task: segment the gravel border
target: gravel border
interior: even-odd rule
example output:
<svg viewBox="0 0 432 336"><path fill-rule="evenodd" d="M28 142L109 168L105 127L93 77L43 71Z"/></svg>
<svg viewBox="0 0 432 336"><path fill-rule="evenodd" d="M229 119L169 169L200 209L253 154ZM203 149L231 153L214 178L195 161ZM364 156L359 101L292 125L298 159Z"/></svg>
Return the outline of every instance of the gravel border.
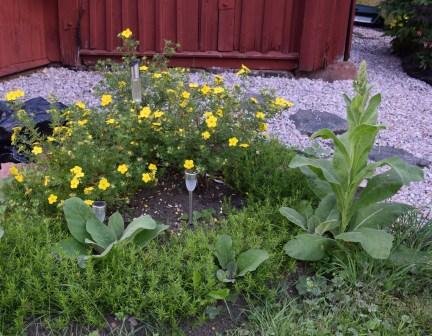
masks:
<svg viewBox="0 0 432 336"><path fill-rule="evenodd" d="M368 61L369 77L375 91L381 92L383 99L379 112L379 121L387 128L380 133L377 144L388 145L404 149L421 158L432 161L432 87L425 83L410 77L403 72L399 58L391 54L389 37L376 30L356 27L354 31L351 61L357 65L363 60ZM300 109L311 109L329 112L345 118L345 105L341 93L352 94L351 81L336 81L332 83L304 78L274 77L258 77L250 77L251 91L263 88L273 88L277 94L294 102L295 106L281 115L270 123L270 133L288 145L302 149L311 145L310 140L296 129L289 117ZM0 81L0 98L8 89L23 88L29 98L40 96L45 97L52 95L66 104L70 104L77 100L82 100L92 107L99 102L93 95L95 85L100 81L101 76L95 72L75 71L64 68L49 67L26 76L22 76L8 80ZM424 168L425 180L403 188L393 199L397 201L406 202L423 209L430 209L432 204L432 166ZM225 81L233 83L237 80L233 72L224 72Z"/></svg>

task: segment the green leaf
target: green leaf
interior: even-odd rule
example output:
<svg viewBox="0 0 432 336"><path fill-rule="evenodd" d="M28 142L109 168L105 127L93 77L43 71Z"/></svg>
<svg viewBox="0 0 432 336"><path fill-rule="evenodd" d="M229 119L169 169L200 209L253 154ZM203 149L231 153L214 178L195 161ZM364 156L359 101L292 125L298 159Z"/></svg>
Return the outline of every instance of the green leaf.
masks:
<svg viewBox="0 0 432 336"><path fill-rule="evenodd" d="M116 236L118 241L121 238L124 230L124 222L123 218L119 212L116 212L110 216L108 222L108 227L110 227L112 229Z"/></svg>
<svg viewBox="0 0 432 336"><path fill-rule="evenodd" d="M138 246L142 248L146 246L150 241L156 237L162 232L169 228L169 225L157 224L156 228L152 230L143 230L137 233L134 238L134 243Z"/></svg>
<svg viewBox="0 0 432 336"><path fill-rule="evenodd" d="M243 276L249 272L255 271L259 265L269 258L269 254L265 250L259 249L249 249L239 255L237 260L238 270L239 271L238 276Z"/></svg>
<svg viewBox="0 0 432 336"><path fill-rule="evenodd" d="M382 230L378 230L369 228L362 228L357 231L347 232L337 235L335 239L344 241L349 242L354 242L359 243L368 254L372 257L376 259L387 259L390 255L393 239L392 235Z"/></svg>
<svg viewBox="0 0 432 336"><path fill-rule="evenodd" d="M291 208L287 207L281 207L279 211L285 217L291 222L298 226L307 232L306 221L305 217L295 210Z"/></svg>
<svg viewBox="0 0 432 336"><path fill-rule="evenodd" d="M77 257L79 267L84 268L85 268L88 261L92 259L101 259L103 258L110 252L117 242L118 241L115 241L106 248L101 254L97 255L89 255L91 256L81 255Z"/></svg>
<svg viewBox="0 0 432 336"><path fill-rule="evenodd" d="M362 208L371 204L385 200L393 195L404 185L399 176L393 168L391 170L375 176L369 179L367 185L361 193L359 198L355 205L357 209L358 208Z"/></svg>
<svg viewBox="0 0 432 336"><path fill-rule="evenodd" d="M88 253L88 251L85 245L79 242L75 239L71 237L66 239L65 239L57 243L54 248L54 252L58 253L61 257L62 256L73 258L77 257L80 255L84 255Z"/></svg>
<svg viewBox="0 0 432 336"><path fill-rule="evenodd" d="M112 229L107 226L100 221L95 217L87 219L86 225L86 229L96 244L105 249L111 244L117 240L115 234Z"/></svg>
<svg viewBox="0 0 432 336"><path fill-rule="evenodd" d="M121 241L132 239L134 239L135 234L136 235L143 230L153 230L157 228L157 224L155 220L150 216L149 215L145 215L137 218L133 219L131 223L126 227L120 240Z"/></svg>
<svg viewBox="0 0 432 336"><path fill-rule="evenodd" d="M208 293L208 296L213 299L218 300L226 300L229 296L230 290L227 288L222 288L224 289L220 289L214 290Z"/></svg>
<svg viewBox="0 0 432 336"><path fill-rule="evenodd" d="M375 139L378 132L383 126L365 124L361 124L349 130L348 135L350 146L350 151L352 159L351 167L353 175L354 175L367 165L369 153L375 143Z"/></svg>
<svg viewBox="0 0 432 336"><path fill-rule="evenodd" d="M307 179L310 189L319 199L323 199L328 194L333 192L330 184L326 181L322 179L314 172L309 168L309 167L305 166L300 168L300 170L307 178Z"/></svg>
<svg viewBox="0 0 432 336"><path fill-rule="evenodd" d="M220 235L215 245L215 251L214 253L218 260L220 265L223 269L227 268L228 264L235 261L235 252L233 249L231 236L227 235Z"/></svg>
<svg viewBox="0 0 432 336"><path fill-rule="evenodd" d="M2 238L4 234L4 231L2 227L0 227L0 238Z"/></svg>
<svg viewBox="0 0 432 336"><path fill-rule="evenodd" d="M400 203L376 203L369 206L359 209L356 214L353 218L349 226L351 231L357 231L361 228L365 227L372 228L383 228L394 223L397 218L409 211L412 210L412 207L408 205Z"/></svg>
<svg viewBox="0 0 432 336"><path fill-rule="evenodd" d="M334 193L331 193L322 198L315 212L315 215L319 217L322 221L327 219L332 211L332 210L336 208L336 198Z"/></svg>
<svg viewBox="0 0 432 336"><path fill-rule="evenodd" d="M334 132L329 129L322 129L312 134L311 138L314 139L312 138L320 137L324 139L331 139L333 142L337 151L339 151L341 156L346 162L350 162L350 157L348 149L345 145L334 133Z"/></svg>
<svg viewBox="0 0 432 336"><path fill-rule="evenodd" d="M339 228L340 223L338 218L330 218L320 223L315 229L315 234L322 235L327 232L332 232ZM334 217L338 217L338 213L336 209L334 209L333 214Z"/></svg>
<svg viewBox="0 0 432 336"><path fill-rule="evenodd" d="M416 166L411 165L407 163L403 160L397 157L392 157L380 161L375 163L376 166L389 165L399 176L403 184L403 185L407 185L412 182L421 181L423 180L424 176L423 170Z"/></svg>
<svg viewBox="0 0 432 336"><path fill-rule="evenodd" d="M372 124L376 124L377 122L378 116L377 109L378 107L381 103L381 96L382 95L378 94L374 96L369 100L369 103L364 113L361 118L361 122L363 123Z"/></svg>
<svg viewBox="0 0 432 336"><path fill-rule="evenodd" d="M93 212L81 199L76 197L72 197L65 201L63 209L69 231L75 239L84 244L85 239L91 238L89 234L86 229L86 223L89 218L96 218Z"/></svg>
<svg viewBox="0 0 432 336"><path fill-rule="evenodd" d="M230 277L230 272L227 271L222 269L220 269L216 272L216 276L219 281L226 283L233 283L235 282L235 278L234 277Z"/></svg>
<svg viewBox="0 0 432 336"><path fill-rule="evenodd" d="M327 182L335 184L339 184L339 182L333 168L328 160L320 159L314 159L308 158L298 155L296 155L292 160L289 165L290 168L300 168L306 166L313 169L314 168L322 173Z"/></svg>
<svg viewBox="0 0 432 336"><path fill-rule="evenodd" d="M300 234L293 239L287 242L284 247L285 252L291 257L299 260L310 261L316 261L322 259L325 255L325 251L330 245L334 244L334 240L314 234Z"/></svg>
<svg viewBox="0 0 432 336"><path fill-rule="evenodd" d="M425 251L422 251L415 249L402 245L401 245L394 249L391 253L390 257L390 261L394 264L400 266L405 266L423 264L432 264L432 260L429 252Z"/></svg>

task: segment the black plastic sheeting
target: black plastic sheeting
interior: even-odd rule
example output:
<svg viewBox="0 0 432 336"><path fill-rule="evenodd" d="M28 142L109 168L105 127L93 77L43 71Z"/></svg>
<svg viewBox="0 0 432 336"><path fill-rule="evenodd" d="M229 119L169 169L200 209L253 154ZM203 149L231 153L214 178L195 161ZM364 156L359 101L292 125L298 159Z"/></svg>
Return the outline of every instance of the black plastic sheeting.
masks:
<svg viewBox="0 0 432 336"><path fill-rule="evenodd" d="M15 148L11 145L11 137L14 127L22 126L15 116L16 112L10 108L6 101L0 101L0 163L9 162L20 163L27 162L26 158L17 152ZM48 110L55 108L62 110L66 108L67 106L60 102L52 104L42 97L38 97L26 101L21 108L24 110L32 117L35 122L39 132L45 135L50 135L52 130L50 126L51 120L51 116Z"/></svg>

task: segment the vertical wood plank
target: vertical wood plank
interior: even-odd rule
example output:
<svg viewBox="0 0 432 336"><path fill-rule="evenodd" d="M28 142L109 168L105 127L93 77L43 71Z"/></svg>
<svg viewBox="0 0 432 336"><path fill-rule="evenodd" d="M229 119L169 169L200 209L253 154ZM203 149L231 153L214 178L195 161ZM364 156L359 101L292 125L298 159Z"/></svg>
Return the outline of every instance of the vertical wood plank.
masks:
<svg viewBox="0 0 432 336"><path fill-rule="evenodd" d="M122 20L121 3L116 0L106 0L106 18L105 16L106 24L106 50L110 51L114 51L117 47L121 45L121 41L117 36L119 32L121 32L122 28L121 24Z"/></svg>
<svg viewBox="0 0 432 336"><path fill-rule="evenodd" d="M179 51L198 51L199 29L199 7L198 0L177 0L177 41L180 45Z"/></svg>
<svg viewBox="0 0 432 336"><path fill-rule="evenodd" d="M202 4L200 18L201 16L200 29L200 51L217 51L218 35L218 0L202 0Z"/></svg>
<svg viewBox="0 0 432 336"><path fill-rule="evenodd" d="M140 43L139 50L143 52L146 51L156 51L155 40L155 34L156 30L155 28L156 22L155 18L156 14L155 7L155 0L138 0L138 18L139 16L138 24L138 28L140 39Z"/></svg>
<svg viewBox="0 0 432 336"><path fill-rule="evenodd" d="M241 30L240 34L240 44L239 48L241 52L254 51L260 51L262 42L262 32L263 18L264 6L267 1L261 0L250 0L242 2Z"/></svg>
<svg viewBox="0 0 432 336"><path fill-rule="evenodd" d="M235 0L219 0L219 17L218 40L218 50L226 52L227 51L233 51L234 49L235 20Z"/></svg>
<svg viewBox="0 0 432 336"><path fill-rule="evenodd" d="M283 33L281 49L282 53L288 53L294 51L293 44L295 37L294 33L295 29L295 19L294 14L295 16L294 0L286 0L285 11L283 26Z"/></svg>
<svg viewBox="0 0 432 336"><path fill-rule="evenodd" d="M90 10L89 14L90 18L90 49L105 50L106 48L106 31L105 26L106 22L105 17L106 11L105 0L89 0ZM103 15L99 14L103 12Z"/></svg>
<svg viewBox="0 0 432 336"><path fill-rule="evenodd" d="M156 41L156 51L161 52L163 51L165 45L165 41L169 41L176 42L176 29L177 25L176 4L176 0L158 0L156 4Z"/></svg>
<svg viewBox="0 0 432 336"><path fill-rule="evenodd" d="M80 9L79 0L71 0L67 1L58 1L59 19L59 30L60 48L61 60L63 64L76 66L79 62L78 51L78 40L77 42L78 31L79 9Z"/></svg>
<svg viewBox="0 0 432 336"><path fill-rule="evenodd" d="M90 18L89 14L90 10L89 0L81 0L80 9L80 38L81 46L79 46L83 49L89 49L90 47Z"/></svg>
<svg viewBox="0 0 432 336"><path fill-rule="evenodd" d="M264 17L262 39L262 52L277 51L281 51L285 12L286 0L272 0L265 3Z"/></svg>
<svg viewBox="0 0 432 336"><path fill-rule="evenodd" d="M238 51L240 49L241 29L243 15L242 12L243 4L243 0L236 0L235 3L235 12L234 17L235 15L234 22L234 50ZM249 0L244 0L245 2Z"/></svg>
<svg viewBox="0 0 432 336"><path fill-rule="evenodd" d="M135 38L139 39L138 32L138 23L137 25L138 20L137 15L138 9L137 4L137 0L121 0L121 10L122 16L121 20L122 22L122 26L121 30L128 28L130 28L134 34Z"/></svg>

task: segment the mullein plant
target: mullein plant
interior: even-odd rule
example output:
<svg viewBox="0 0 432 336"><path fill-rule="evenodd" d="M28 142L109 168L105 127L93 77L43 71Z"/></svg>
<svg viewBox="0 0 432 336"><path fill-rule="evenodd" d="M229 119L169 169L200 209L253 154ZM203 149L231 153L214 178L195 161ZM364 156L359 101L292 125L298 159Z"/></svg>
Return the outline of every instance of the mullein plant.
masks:
<svg viewBox="0 0 432 336"><path fill-rule="evenodd" d="M284 250L290 256L298 260L317 261L324 257L332 248L349 246L357 242L372 258L385 259L389 257L393 242L393 235L384 230L401 215L411 209L409 205L384 201L397 193L402 186L423 179L423 172L420 168L410 165L397 157L393 157L369 164L368 158L378 133L384 127L377 122L378 117L377 110L381 100L380 93L371 97L371 89L368 84L366 63L362 62L354 86L355 96L351 99L346 95L348 130L337 137L330 129L319 130L311 137L332 140L334 147L333 157L329 159L310 158L300 155L295 156L290 164L290 168L299 168L308 179L311 188L321 201L314 210L310 203L304 202L296 209L285 207L280 209L281 214L305 231L286 243ZM376 170L381 167L387 167L385 171L377 174ZM361 184L366 182L366 187L361 188Z"/></svg>

